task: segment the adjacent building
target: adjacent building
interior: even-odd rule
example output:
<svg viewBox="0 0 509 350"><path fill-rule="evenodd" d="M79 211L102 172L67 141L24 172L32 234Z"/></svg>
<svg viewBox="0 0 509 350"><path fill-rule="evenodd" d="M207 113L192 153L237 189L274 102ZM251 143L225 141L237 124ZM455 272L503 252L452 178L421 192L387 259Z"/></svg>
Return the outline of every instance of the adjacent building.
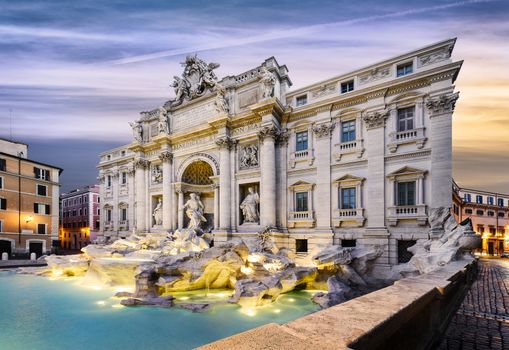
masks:
<svg viewBox="0 0 509 350"><path fill-rule="evenodd" d="M453 212L459 222L469 217L472 221L472 225L475 232L482 236L483 242L481 253L489 255L501 255L504 251L509 250L509 194L504 194L474 189L462 188L455 183L453 185Z"/></svg>
<svg viewBox="0 0 509 350"><path fill-rule="evenodd" d="M72 190L60 196L60 219L61 225L59 237L61 243L61 247L65 249L78 250L87 245L96 238L100 227L100 220L99 222L100 211L99 204L100 206L99 185L91 185Z"/></svg>
<svg viewBox="0 0 509 350"><path fill-rule="evenodd" d="M237 237L248 239L268 228L277 245L305 254L327 245L381 245L385 252L377 261L380 268L408 261L410 256L406 249L418 239L441 233L442 227L430 227L428 216L437 208L452 208L451 145L452 116L458 95L453 86L463 62L450 60L456 39L451 39L391 58L360 69L333 77L293 91L288 69L271 57L258 66L237 75L217 79L213 71L219 64L207 63L195 56L187 56L182 74L174 79L175 97L152 110L141 113L140 118L132 123L134 142L100 154L99 171L101 202L101 232L107 237L124 237L133 232L151 232L172 231L187 226L190 219L187 208L196 200L202 203L203 229L212 232L215 241L224 241ZM189 203L191 193L197 194Z"/></svg>
<svg viewBox="0 0 509 350"><path fill-rule="evenodd" d="M50 252L53 246L58 246L58 221L59 204L58 200L60 188L59 179L62 169L58 167L33 160L28 158L28 145L18 142L4 139L0 139L0 253L7 252L10 257L14 254L19 256L29 253L35 252L37 256Z"/></svg>

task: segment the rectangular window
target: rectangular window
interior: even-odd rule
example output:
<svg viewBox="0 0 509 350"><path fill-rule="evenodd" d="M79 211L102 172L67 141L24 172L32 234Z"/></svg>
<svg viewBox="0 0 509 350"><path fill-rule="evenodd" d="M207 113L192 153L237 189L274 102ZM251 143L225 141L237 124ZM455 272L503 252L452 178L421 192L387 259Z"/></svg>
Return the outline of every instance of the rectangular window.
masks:
<svg viewBox="0 0 509 350"><path fill-rule="evenodd" d="M494 198L490 196L489 196L487 200L488 201L488 205L493 205L494 203Z"/></svg>
<svg viewBox="0 0 509 350"><path fill-rule="evenodd" d="M306 239L296 239L296 252L299 253L307 253L308 251L308 240Z"/></svg>
<svg viewBox="0 0 509 350"><path fill-rule="evenodd" d="M476 202L477 204L481 204L483 203L483 199L482 195L477 195L476 198Z"/></svg>
<svg viewBox="0 0 509 350"><path fill-rule="evenodd" d="M356 204L356 188L354 187L352 188L342 188L341 191L341 209L354 209L357 207Z"/></svg>
<svg viewBox="0 0 509 350"><path fill-rule="evenodd" d="M304 95L296 97L296 105L297 107L300 106L307 104L307 95Z"/></svg>
<svg viewBox="0 0 509 350"><path fill-rule="evenodd" d="M399 77L407 75L412 73L413 71L413 64L412 62L408 62L397 66L397 77Z"/></svg>
<svg viewBox="0 0 509 350"><path fill-rule="evenodd" d="M503 207L504 205L504 199L502 198L498 198L498 205L499 207Z"/></svg>
<svg viewBox="0 0 509 350"><path fill-rule="evenodd" d="M355 120L351 120L353 121L346 121L341 123L341 142L346 143L344 142L348 142L355 141L356 137L356 124Z"/></svg>
<svg viewBox="0 0 509 350"><path fill-rule="evenodd" d="M415 185L416 185L415 181L410 181L412 182L398 182L397 185L398 202L397 203L398 206L411 206L415 205L415 199L416 195L415 190Z"/></svg>
<svg viewBox="0 0 509 350"><path fill-rule="evenodd" d="M354 90L354 81L352 80L350 81L349 81L341 83L341 93L346 93Z"/></svg>
<svg viewBox="0 0 509 350"><path fill-rule="evenodd" d="M50 171L48 170L35 167L34 168L34 174L35 178L49 181L50 179Z"/></svg>
<svg viewBox="0 0 509 350"><path fill-rule="evenodd" d="M402 108L397 110L397 127L398 131L405 131L414 129L414 117L415 107L408 107L406 108Z"/></svg>
<svg viewBox="0 0 509 350"><path fill-rule="evenodd" d="M47 186L43 185L37 184L37 195L42 196L47 196Z"/></svg>
<svg viewBox="0 0 509 350"><path fill-rule="evenodd" d="M300 151L307 150L308 148L308 132L306 131L302 131L304 132L300 132L296 133L296 151Z"/></svg>
<svg viewBox="0 0 509 350"><path fill-rule="evenodd" d="M122 174L121 177L121 182L122 184L126 184L127 182L127 173L125 172L120 173Z"/></svg>
<svg viewBox="0 0 509 350"><path fill-rule="evenodd" d="M344 247L356 247L356 240L354 239L342 239L341 242L341 246Z"/></svg>
<svg viewBox="0 0 509 350"><path fill-rule="evenodd" d="M44 224L38 224L37 227L37 233L40 234L46 234L46 225Z"/></svg>
<svg viewBox="0 0 509 350"><path fill-rule="evenodd" d="M0 171L6 171L6 160L4 159L0 159Z"/></svg>
<svg viewBox="0 0 509 350"><path fill-rule="evenodd" d="M122 208L121 211L121 221L126 221L127 219L127 210L126 208Z"/></svg>
<svg viewBox="0 0 509 350"><path fill-rule="evenodd" d="M297 192L295 196L296 196L296 211L299 212L308 211L308 192Z"/></svg>
<svg viewBox="0 0 509 350"><path fill-rule="evenodd" d="M0 198L0 210L6 210L7 208L7 200L4 198Z"/></svg>

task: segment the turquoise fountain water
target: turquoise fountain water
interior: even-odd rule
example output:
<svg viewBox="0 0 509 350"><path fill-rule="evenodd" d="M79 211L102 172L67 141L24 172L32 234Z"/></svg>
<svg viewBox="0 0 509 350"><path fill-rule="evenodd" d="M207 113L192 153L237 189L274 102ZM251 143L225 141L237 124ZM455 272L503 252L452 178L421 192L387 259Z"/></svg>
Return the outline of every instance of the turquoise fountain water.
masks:
<svg viewBox="0 0 509 350"><path fill-rule="evenodd" d="M0 271L0 299L2 303L0 314L0 348L12 350L23 349L74 349L188 349L271 322L284 323L317 310L317 306L310 301L310 292L303 291L285 294L279 297L275 303L260 308L243 309L236 305L218 305L208 312L196 313L177 308L166 309L162 308L141 307L129 308L121 306L118 298L113 298L114 290L106 288L89 288L79 285L79 279L59 279L55 280L28 275L20 275L7 271ZM207 296L205 291L189 293L179 293L176 297L176 302L184 302L204 300L227 300L230 291L210 291Z"/></svg>

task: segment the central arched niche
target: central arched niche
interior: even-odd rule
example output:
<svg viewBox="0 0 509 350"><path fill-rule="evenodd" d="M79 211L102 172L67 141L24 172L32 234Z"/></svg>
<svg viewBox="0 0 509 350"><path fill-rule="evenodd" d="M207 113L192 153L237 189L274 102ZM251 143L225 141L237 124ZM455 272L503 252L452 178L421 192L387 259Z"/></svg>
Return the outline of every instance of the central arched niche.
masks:
<svg viewBox="0 0 509 350"><path fill-rule="evenodd" d="M214 175L212 167L206 162L202 160L197 160L188 165L184 172L182 176L182 182L189 184L198 185L210 185L214 183L210 177Z"/></svg>
<svg viewBox="0 0 509 350"><path fill-rule="evenodd" d="M204 206L204 215L207 220L207 222L203 224L202 229L207 232L209 232L213 229L214 221L214 215L218 215L218 213L214 213L214 192L212 187L213 181L211 178L215 175L210 164L203 160L195 160L186 167L181 179L185 193L185 201L187 201L190 192L196 192ZM189 221L188 217L184 214L184 227L186 227Z"/></svg>

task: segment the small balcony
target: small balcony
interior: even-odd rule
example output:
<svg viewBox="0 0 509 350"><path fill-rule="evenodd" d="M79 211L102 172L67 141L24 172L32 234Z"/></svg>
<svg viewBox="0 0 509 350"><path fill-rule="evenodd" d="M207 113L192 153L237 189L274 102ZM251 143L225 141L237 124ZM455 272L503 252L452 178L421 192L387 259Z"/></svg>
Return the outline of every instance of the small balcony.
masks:
<svg viewBox="0 0 509 350"><path fill-rule="evenodd" d="M396 226L399 220L416 220L419 225L427 225L427 220L426 205L413 205L411 206L396 206L388 208L388 221L390 226Z"/></svg>
<svg viewBox="0 0 509 350"><path fill-rule="evenodd" d="M335 145L335 149L334 156L337 161L340 161L343 155L348 154L353 154L357 156L357 158L361 158L364 152L363 144L363 140L353 140L355 141L343 142Z"/></svg>
<svg viewBox="0 0 509 350"><path fill-rule="evenodd" d="M391 132L389 135L390 141L388 145L388 148L391 153L395 153L399 145L415 143L418 149L422 149L427 139L425 136L425 128L421 127L422 128L418 128L410 130L395 132Z"/></svg>
<svg viewBox="0 0 509 350"><path fill-rule="evenodd" d="M308 165L312 165L314 161L313 150L309 149L298 151L290 153L290 165L293 169L296 165L296 163L301 162L308 162Z"/></svg>
<svg viewBox="0 0 509 350"><path fill-rule="evenodd" d="M343 226L348 227L363 227L365 219L364 216L364 208L355 208L353 209L336 209L334 212L334 216L332 219L334 227L339 227Z"/></svg>
<svg viewBox="0 0 509 350"><path fill-rule="evenodd" d="M288 219L288 227L293 228L297 228L301 227L308 228L313 227L315 223L314 215L313 211L291 211L293 212L289 212Z"/></svg>

